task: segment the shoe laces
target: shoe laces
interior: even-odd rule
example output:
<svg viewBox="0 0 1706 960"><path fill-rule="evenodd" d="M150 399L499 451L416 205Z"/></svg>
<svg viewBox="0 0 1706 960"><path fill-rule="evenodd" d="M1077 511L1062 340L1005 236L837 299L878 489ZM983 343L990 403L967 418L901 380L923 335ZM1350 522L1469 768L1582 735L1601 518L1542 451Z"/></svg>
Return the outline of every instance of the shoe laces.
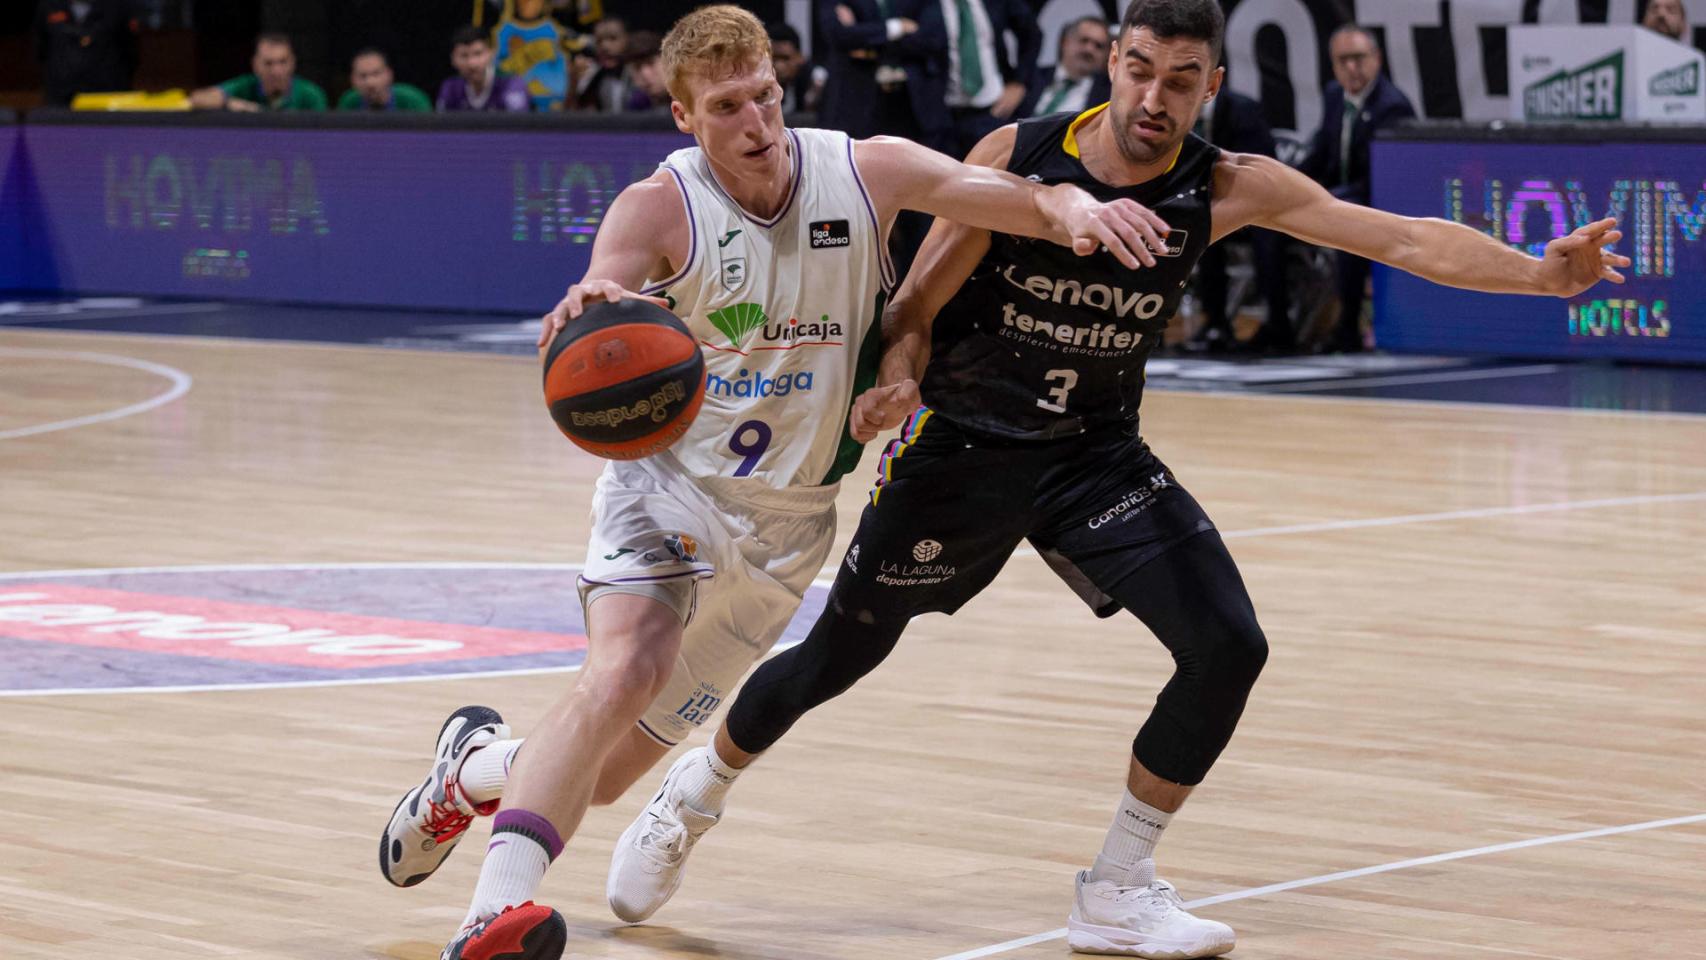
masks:
<svg viewBox="0 0 1706 960"><path fill-rule="evenodd" d="M1150 901L1172 909L1183 909L1183 902L1176 889L1170 882L1157 878L1147 886L1126 888L1115 895L1114 901L1125 903L1141 901Z"/></svg>
<svg viewBox="0 0 1706 960"><path fill-rule="evenodd" d="M458 786L454 780L447 780L445 784L444 798L442 802L427 798L427 810L423 822L423 828L432 835L434 840L441 843L460 835L471 823L474 818L472 814L463 811L452 799Z"/></svg>
<svg viewBox="0 0 1706 960"><path fill-rule="evenodd" d="M668 865L673 865L681 859L689 842L689 833L684 823L678 818L670 805L663 803L652 814L652 820L638 842L642 850L648 852L652 858Z"/></svg>

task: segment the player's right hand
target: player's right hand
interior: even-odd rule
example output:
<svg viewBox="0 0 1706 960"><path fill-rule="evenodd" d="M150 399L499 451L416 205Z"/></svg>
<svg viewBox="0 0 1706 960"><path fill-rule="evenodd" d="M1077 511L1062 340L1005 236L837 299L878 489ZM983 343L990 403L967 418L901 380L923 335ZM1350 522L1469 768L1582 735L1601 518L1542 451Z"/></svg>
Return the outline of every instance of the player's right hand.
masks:
<svg viewBox="0 0 1706 960"><path fill-rule="evenodd" d="M1056 225L1071 237L1072 248L1080 255L1088 255L1104 247L1128 268L1155 267L1156 255L1166 251L1165 237L1171 230L1163 218L1152 210L1127 198L1101 203L1079 188L1068 184L1056 184L1043 192L1045 212Z"/></svg>
<svg viewBox="0 0 1706 960"><path fill-rule="evenodd" d="M882 432L900 425L922 403L919 388L916 380L906 379L890 385L870 388L855 398L849 418L849 428L854 439L861 443L869 442Z"/></svg>
<svg viewBox="0 0 1706 960"><path fill-rule="evenodd" d="M645 295L629 290L612 280L586 280L569 287L564 297L553 310L543 316L540 335L537 343L542 359L548 346L569 321L579 317L587 304L599 301L614 302L626 298L644 300L669 310L671 306L668 301L658 297Z"/></svg>

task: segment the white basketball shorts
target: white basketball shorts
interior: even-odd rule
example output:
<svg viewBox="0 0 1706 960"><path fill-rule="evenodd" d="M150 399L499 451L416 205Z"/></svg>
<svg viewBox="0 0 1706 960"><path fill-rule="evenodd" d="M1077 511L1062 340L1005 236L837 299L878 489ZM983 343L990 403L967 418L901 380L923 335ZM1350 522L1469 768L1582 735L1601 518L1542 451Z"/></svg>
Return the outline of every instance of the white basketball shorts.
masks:
<svg viewBox="0 0 1706 960"><path fill-rule="evenodd" d="M834 486L776 489L760 483L719 477L693 478L680 471L673 457L666 454L640 461L611 461L596 484L587 562L579 586L585 611L601 596L613 592L648 596L674 608L685 624L682 647L670 680L640 721L640 728L660 743L673 746L712 716L751 666L777 642L825 561L835 533Z"/></svg>

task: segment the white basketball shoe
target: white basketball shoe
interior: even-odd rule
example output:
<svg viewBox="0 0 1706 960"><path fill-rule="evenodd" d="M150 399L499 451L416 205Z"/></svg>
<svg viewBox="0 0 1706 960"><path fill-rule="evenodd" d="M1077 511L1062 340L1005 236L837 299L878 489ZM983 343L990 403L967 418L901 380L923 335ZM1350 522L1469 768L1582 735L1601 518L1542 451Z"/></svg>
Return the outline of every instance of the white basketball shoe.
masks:
<svg viewBox="0 0 1706 960"><path fill-rule="evenodd" d="M705 763L703 747L686 752L671 766L658 793L618 840L612 855L606 890L608 904L617 917L629 923L643 922L667 902L681 884L686 858L699 838L719 821L719 817L699 812L681 802L679 787L682 772L690 763Z"/></svg>
<svg viewBox="0 0 1706 960"><path fill-rule="evenodd" d="M423 881L441 865L476 816L493 814L498 808L499 800L477 805L465 798L458 781L464 759L477 748L509 737L509 729L497 711L481 706L466 706L452 713L441 728L431 769L425 779L402 797L380 838L379 859L383 875L394 885L408 887Z"/></svg>
<svg viewBox="0 0 1706 960"><path fill-rule="evenodd" d="M1132 956L1156 960L1184 960L1219 956L1234 949L1235 932L1224 923L1198 918L1186 911L1173 885L1157 878L1142 886L1121 887L1112 881L1092 881L1086 871L1077 875L1074 905L1068 920L1068 943L1072 950L1083 953Z"/></svg>

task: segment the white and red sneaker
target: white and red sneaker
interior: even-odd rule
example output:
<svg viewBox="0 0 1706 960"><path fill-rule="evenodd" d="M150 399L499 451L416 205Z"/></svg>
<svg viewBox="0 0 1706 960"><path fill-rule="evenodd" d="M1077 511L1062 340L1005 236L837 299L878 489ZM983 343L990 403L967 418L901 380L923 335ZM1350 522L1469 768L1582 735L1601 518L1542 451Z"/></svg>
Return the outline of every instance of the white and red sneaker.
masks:
<svg viewBox="0 0 1706 960"><path fill-rule="evenodd" d="M509 737L509 729L497 711L483 706L464 706L451 714L439 732L433 765L425 779L402 797L382 834L379 849L380 868L388 881L397 886L408 887L425 880L441 865L476 816L490 815L498 810L499 800L477 805L468 801L457 782L464 760L478 748Z"/></svg>

